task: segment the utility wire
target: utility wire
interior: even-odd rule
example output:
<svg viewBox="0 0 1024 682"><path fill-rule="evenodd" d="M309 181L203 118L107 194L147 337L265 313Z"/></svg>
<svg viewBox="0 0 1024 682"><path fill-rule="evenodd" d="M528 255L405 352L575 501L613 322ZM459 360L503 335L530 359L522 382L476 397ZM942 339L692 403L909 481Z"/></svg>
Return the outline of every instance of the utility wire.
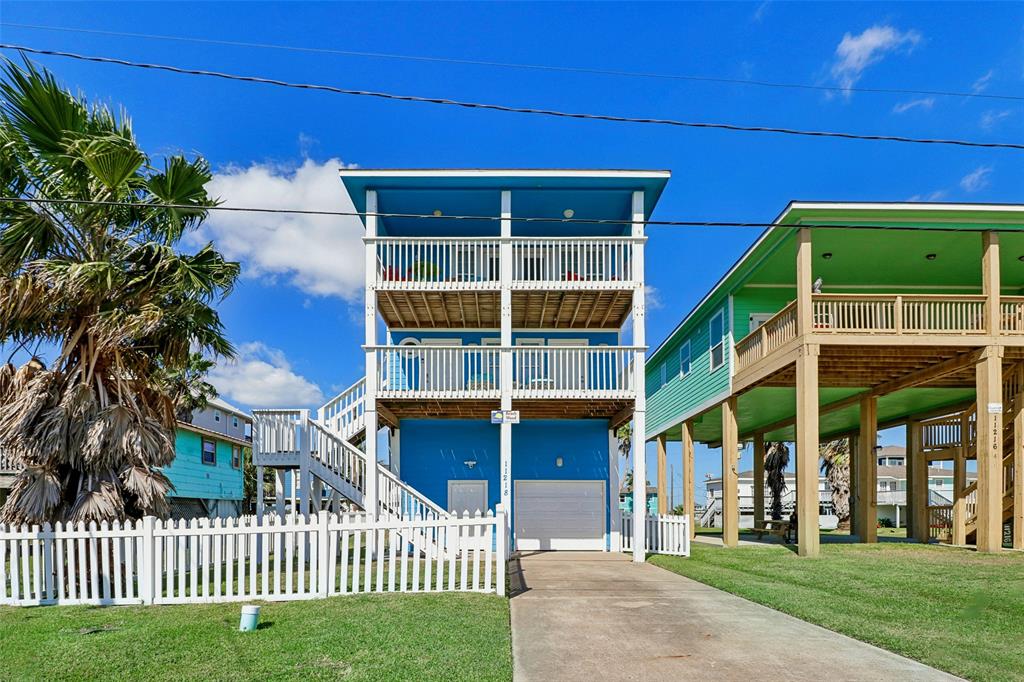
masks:
<svg viewBox="0 0 1024 682"><path fill-rule="evenodd" d="M183 204L115 201L105 200L50 199L34 197L0 197L0 203L75 205L86 205L140 208L161 208L194 212L215 211L297 215L350 217L371 217L405 219L456 220L466 221L502 221L503 217L488 215L451 215L298 209L226 206L222 205L206 206ZM921 228L872 224L806 223L793 224L773 222L678 220L644 220L644 226L668 227L755 228L792 228L898 230L918 230ZM510 221L520 223L546 223L596 225L632 225L635 221L627 219L599 219L513 216ZM951 227L929 227L929 230L955 232L978 232L978 229ZM986 226L985 230L1000 231L998 227ZM1024 208L1016 205L1006 205L1007 209Z"/></svg>
<svg viewBox="0 0 1024 682"><path fill-rule="evenodd" d="M466 108L574 119L597 120L611 122L664 125L678 127L795 135L800 136L970 147L1024 150L1024 143L986 142L950 139L917 138L904 136L859 134L833 131L820 131L723 123L697 122L655 118L627 117L611 115L567 112L553 110L454 100L339 88L327 85L295 83L281 80L156 64L137 62L107 57L90 56L67 52L0 43L0 49L16 50L25 53L69 58L77 60L164 71L181 74L211 77L291 88L390 100L455 106Z"/></svg>
<svg viewBox="0 0 1024 682"><path fill-rule="evenodd" d="M748 85L771 88L796 89L837 93L862 93L918 95L1024 101L1024 96L990 93L894 88L874 88L855 86L847 87L710 76L663 73L528 63L520 63L418 55L346 50L331 48L313 47L157 34L135 33L73 27L66 27L8 22L0 22L0 26L5 26L29 29L169 41L322 54L421 62L481 66L514 69L652 79L718 83L736 85Z"/></svg>

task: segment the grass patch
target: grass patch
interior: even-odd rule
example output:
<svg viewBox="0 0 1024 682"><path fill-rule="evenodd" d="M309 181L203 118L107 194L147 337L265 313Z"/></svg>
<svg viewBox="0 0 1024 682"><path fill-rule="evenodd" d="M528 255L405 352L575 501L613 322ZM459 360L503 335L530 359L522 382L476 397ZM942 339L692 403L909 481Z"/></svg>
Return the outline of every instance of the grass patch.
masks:
<svg viewBox="0 0 1024 682"><path fill-rule="evenodd" d="M1006 553L989 555L951 548L898 543L870 544L823 544L819 558L803 559L781 546L741 547L727 550L695 541L690 558L653 556L650 563L797 617L972 680L1024 680L1024 657L1020 656L1024 639L1024 553Z"/></svg>
<svg viewBox="0 0 1024 682"><path fill-rule="evenodd" d="M138 607L0 607L1 677L6 680L77 680L100 679L133 680L337 679L354 680L511 680L512 667L508 600L492 595L462 594L345 596L331 599L263 604L260 629L251 633L238 633L240 603Z"/></svg>

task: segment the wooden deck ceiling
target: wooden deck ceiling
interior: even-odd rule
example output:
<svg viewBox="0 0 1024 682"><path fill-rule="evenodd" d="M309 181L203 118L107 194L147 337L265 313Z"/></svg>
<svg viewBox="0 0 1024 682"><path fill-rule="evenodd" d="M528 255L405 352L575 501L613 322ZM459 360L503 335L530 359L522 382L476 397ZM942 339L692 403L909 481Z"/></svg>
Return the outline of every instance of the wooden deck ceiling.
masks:
<svg viewBox="0 0 1024 682"><path fill-rule="evenodd" d="M979 351L961 346L851 346L822 344L818 360L819 386L824 387L847 388L875 388L889 385L895 387L902 382L913 380L915 376L924 377L933 368L937 376L912 384L940 388L974 388L976 379L975 364ZM795 365L790 363L753 385L745 387L744 391L760 386L777 387L796 387ZM1005 347L1004 361L1010 363L1024 358L1024 347Z"/></svg>
<svg viewBox="0 0 1024 682"><path fill-rule="evenodd" d="M633 289L616 290L585 290L513 291L512 296L512 327L517 328L585 328L620 329L631 312ZM389 328L475 328L494 329L500 327L500 295L498 291L378 291L378 309Z"/></svg>
<svg viewBox="0 0 1024 682"><path fill-rule="evenodd" d="M582 419L589 418L614 420L613 427L617 426L631 418L633 401L624 399L588 400L521 400L513 401L512 409L519 411L521 419ZM489 419L491 411L499 409L499 400L387 400L380 403L396 419L432 418L437 419Z"/></svg>

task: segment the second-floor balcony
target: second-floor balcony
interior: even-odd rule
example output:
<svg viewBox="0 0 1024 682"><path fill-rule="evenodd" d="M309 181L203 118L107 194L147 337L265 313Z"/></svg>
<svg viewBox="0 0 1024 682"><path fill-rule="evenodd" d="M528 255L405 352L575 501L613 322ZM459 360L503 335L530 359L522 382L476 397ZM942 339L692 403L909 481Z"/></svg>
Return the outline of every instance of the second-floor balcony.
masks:
<svg viewBox="0 0 1024 682"><path fill-rule="evenodd" d="M368 248L375 248L377 265L375 287L383 291L474 291L499 290L501 282L501 240L495 237L379 237L368 241ZM636 240L630 237L512 237L510 250L512 262L510 288L521 290L563 290L630 289L637 286L633 262L633 247Z"/></svg>
<svg viewBox="0 0 1024 682"><path fill-rule="evenodd" d="M512 363L511 395L515 399L628 399L635 396L636 386L634 364L638 348L627 346L558 347L444 346L375 346L378 370L376 380L377 397L383 400L430 399L440 400L497 399L501 396L501 354L507 350Z"/></svg>
<svg viewBox="0 0 1024 682"><path fill-rule="evenodd" d="M979 295L813 294L812 299L812 323L808 332L824 343L843 336L872 337L932 337L943 343L958 343L974 337L998 336L1017 336L1024 340L1024 297L1001 296L998 329L989 331L987 323L987 298ZM762 325L735 344L736 371L743 371L796 339L798 334L796 304L792 302ZM892 338L897 345L900 339Z"/></svg>

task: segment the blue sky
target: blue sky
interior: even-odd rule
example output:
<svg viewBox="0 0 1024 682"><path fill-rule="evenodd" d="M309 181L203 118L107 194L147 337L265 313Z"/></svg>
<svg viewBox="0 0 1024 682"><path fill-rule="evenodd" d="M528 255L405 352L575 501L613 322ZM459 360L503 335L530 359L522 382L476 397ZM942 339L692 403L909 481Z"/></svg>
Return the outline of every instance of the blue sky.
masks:
<svg viewBox="0 0 1024 682"><path fill-rule="evenodd" d="M553 119L355 98L41 58L65 82L90 97L125 106L143 146L154 155L183 151L204 154L219 175L213 189L231 204L343 208L348 204L334 173L341 163L366 167L557 167L666 168L674 173L654 218L763 221L772 219L790 199L869 200L1021 201L1024 167L1019 152L829 140ZM151 3L116 4L4 2L1 21L399 54L863 87L1020 94L1024 83L1024 3L934 3L531 4ZM1016 101L941 96L820 92L670 80L406 61L57 32L1 26L3 42L363 89L589 112L933 137L1021 141L1024 107ZM220 307L232 341L243 351L238 365L219 369L216 381L227 399L243 405L316 403L361 375L359 228L351 220L233 217L213 219L202 234L245 265L240 287ZM756 237L755 230L651 228L647 270L655 304L648 309L648 339L655 346ZM721 470L718 452L698 452L697 480ZM679 478L678 449L669 450Z"/></svg>

